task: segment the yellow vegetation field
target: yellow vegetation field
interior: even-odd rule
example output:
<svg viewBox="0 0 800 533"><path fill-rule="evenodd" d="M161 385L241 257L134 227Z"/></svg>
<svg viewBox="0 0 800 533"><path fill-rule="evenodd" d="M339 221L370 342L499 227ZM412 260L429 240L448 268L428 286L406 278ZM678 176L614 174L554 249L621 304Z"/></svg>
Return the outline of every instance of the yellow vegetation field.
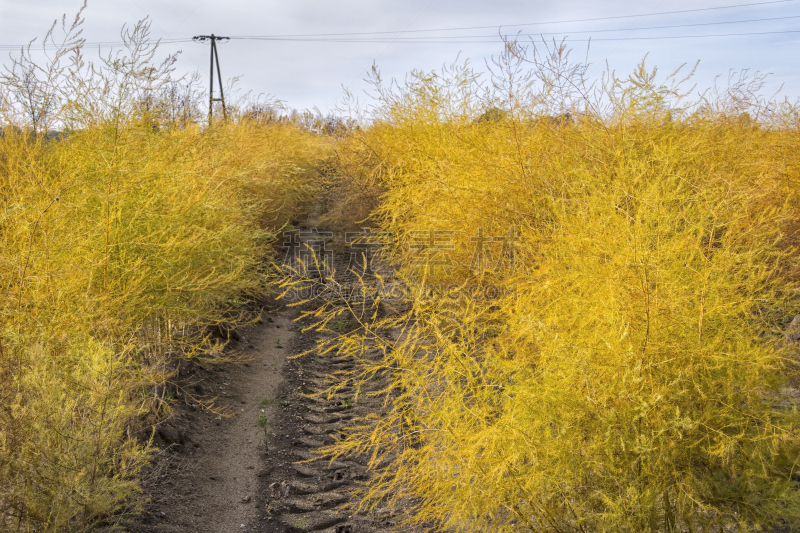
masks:
<svg viewBox="0 0 800 533"><path fill-rule="evenodd" d="M389 416L368 420L330 451L336 455L359 451L373 454L376 475L365 494L364 506L381 499L416 504L407 520L462 531L620 532L756 530L799 520L798 346L783 338L788 323L800 310L797 290L800 146L798 109L783 102L764 102L753 96L759 82L743 80L691 102L674 79L641 68L626 79L610 75L591 88L583 65L571 63L563 46L534 55L511 44L497 62L494 90L483 92L470 68L461 65L436 73L415 73L403 86L379 87L376 120L337 148L343 177L373 190L378 206L371 221L398 241L390 255L403 282L414 289L412 311L365 326L325 347L358 357L364 363L356 381L390 373ZM395 341L385 333L394 327L403 332Z"/></svg>
<svg viewBox="0 0 800 533"><path fill-rule="evenodd" d="M213 357L220 350L203 328L223 322L230 328L248 318L240 312L248 299L265 293L270 244L275 232L314 197L318 163L328 150L323 140L289 122L259 122L233 110L231 122L203 130L194 120L171 120L165 112L163 84L170 72L154 68L145 25L128 34L128 52L97 68L94 77L49 65L36 75L55 78L54 86L26 84L39 90L29 107L15 106L13 87L20 77L6 76L2 111L8 125L0 139L0 433L0 530L53 531L90 529L128 511L150 449L132 436L146 420L167 407L162 384L180 358ZM51 139L26 122L25 118L42 118L45 109L64 135ZM80 41L74 41L65 58L80 52ZM35 107L48 97L59 105ZM57 100L61 90L75 97Z"/></svg>
<svg viewBox="0 0 800 533"><path fill-rule="evenodd" d="M608 532L764 530L778 524L800 525L799 346L785 337L792 317L800 314L798 249L800 222L800 114L794 105L757 98L758 78L690 98L676 76L661 77L643 66L626 79L608 73L592 86L586 65L571 62L563 45L539 52L508 43L485 84L466 64L433 73L414 72L404 85L377 86L375 115L335 139L234 107L229 122L202 128L191 86L170 78L173 58L156 64L145 23L125 33L126 50L88 67L75 32L78 18L51 64L38 68L24 55L2 79L0 165L0 529L55 531L107 527L128 509L150 451L132 433L167 404L161 386L180 358L213 357L220 349L204 332L205 326L242 323L246 301L269 290L265 260L276 230L323 195L323 174L335 176L330 223L346 228L366 223L395 237L387 255L411 304L410 311L381 318L370 310L355 310L360 327L321 346L361 360L353 382L386 376L387 414L364 420L330 454L371 453L375 475L365 489L363 506L387 499L409 509L406 522L462 531ZM342 309L322 309L316 315L328 321Z"/></svg>

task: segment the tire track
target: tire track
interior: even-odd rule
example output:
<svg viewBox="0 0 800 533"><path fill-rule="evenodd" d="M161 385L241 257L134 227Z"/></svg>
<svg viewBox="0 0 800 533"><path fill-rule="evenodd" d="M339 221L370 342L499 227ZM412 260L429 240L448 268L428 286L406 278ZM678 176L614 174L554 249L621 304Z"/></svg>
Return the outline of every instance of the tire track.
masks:
<svg viewBox="0 0 800 533"><path fill-rule="evenodd" d="M315 451L343 436L341 432L357 418L381 411L383 401L368 394L383 389L384 379L363 386L356 402L353 397L354 389L349 385L342 386L331 398L321 394L331 386L330 379L337 372L355 370L355 364L348 357L320 356L314 353L288 362L284 370L284 377L277 403L270 412L274 421L270 451L265 461L258 503L260 517L254 529L262 533L294 532L353 533L375 533L394 530L397 518L390 510L380 507L369 513L353 513L351 491L369 479L368 457L353 457L332 461L319 459ZM296 342L290 349L294 355L314 348L318 339L335 333L313 331L301 332L302 327L310 324L310 320L298 320ZM333 264L342 283L356 281L355 276L342 275L349 265L349 253L339 251L333 257Z"/></svg>

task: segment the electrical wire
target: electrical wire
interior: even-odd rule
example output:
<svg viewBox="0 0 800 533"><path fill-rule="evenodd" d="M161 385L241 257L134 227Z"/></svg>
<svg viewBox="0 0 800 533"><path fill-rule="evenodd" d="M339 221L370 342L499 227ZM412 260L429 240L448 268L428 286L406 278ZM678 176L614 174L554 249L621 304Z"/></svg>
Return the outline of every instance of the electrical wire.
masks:
<svg viewBox="0 0 800 533"><path fill-rule="evenodd" d="M784 30L782 31L748 32L738 33L710 34L683 35L663 36L637 36L597 38L591 38L573 39L566 36L563 40L567 42L625 41L634 40L658 40L727 37L756 36L782 34L800 34L800 30ZM398 44L484 44L496 42L497 38L495 35L494 40L466 40L462 41L450 40L446 41L438 40L430 40L398 41ZM295 39L283 39L280 41L342 43L381 43L392 42L388 39L378 40L358 40L346 39L326 41Z"/></svg>
<svg viewBox="0 0 800 533"><path fill-rule="evenodd" d="M295 42L346 43L382 43L391 42L399 44L480 44L496 42L499 35L407 36L400 36L411 33L457 31L483 29L498 29L531 26L625 19L637 17L658 16L766 5L793 2L798 0L773 0L765 2L760 2L684 10L659 12L646 15L622 15L606 17L552 21L534 23L413 30L370 32L266 35L262 36L230 36L231 40ZM516 37L525 37L564 36L566 42L599 41L643 40L731 37L800 33L800 30L788 30L711 34L652 36L602 37L587 39L571 39L569 34L586 34L663 29L671 29L751 23L800 18L800 15L782 17L774 17L750 19L628 28L586 30L532 33L517 33ZM124 45L121 41L105 41L99 42L83 43L87 47L112 47ZM179 44L191 42L191 38L160 39L159 44ZM0 45L0 51L17 50L28 45ZM49 43L44 48L51 48L55 46ZM41 50L41 45L35 48Z"/></svg>
<svg viewBox="0 0 800 533"><path fill-rule="evenodd" d="M484 26L456 27L429 29L393 31L334 33L302 34L285 34L262 36L246 36L236 37L240 39L255 39L267 37L326 37L349 36L430 32L453 31L484 29L497 29L507 27L515 27L541 25L545 25L613 20L689 13L730 9L745 7L760 6L793 2L798 0L769 0L771 1L739 4L724 6L660 12L646 14L626 15L580 19L573 19L513 24L508 24Z"/></svg>
<svg viewBox="0 0 800 533"><path fill-rule="evenodd" d="M101 41L99 42L84 42L83 47L118 47L124 45L124 41ZM165 39L157 40L161 44L175 44L188 43L192 42L192 38L187 38ZM18 45L0 45L0 51L27 49L28 44L22 45L16 44ZM30 49L34 51L43 49L42 48L41 44L34 43ZM56 45L49 43L44 48L49 49L57 48L61 45Z"/></svg>
<svg viewBox="0 0 800 533"><path fill-rule="evenodd" d="M735 24L781 20L794 19L800 18L800 15L777 17L729 21L670 25L628 28L620 28L554 32L528 33L513 34L518 37L536 37L548 35L555 35L601 33L663 29L668 29ZM328 39L276 37L231 37L231 39L274 40L279 41L286 40L308 42L379 42L390 41L389 37L343 39ZM397 37L397 41L415 42L419 41L428 42L433 38L441 41L457 39L470 39L475 38L497 40L498 34L493 35L468 35L446 36L406 37Z"/></svg>

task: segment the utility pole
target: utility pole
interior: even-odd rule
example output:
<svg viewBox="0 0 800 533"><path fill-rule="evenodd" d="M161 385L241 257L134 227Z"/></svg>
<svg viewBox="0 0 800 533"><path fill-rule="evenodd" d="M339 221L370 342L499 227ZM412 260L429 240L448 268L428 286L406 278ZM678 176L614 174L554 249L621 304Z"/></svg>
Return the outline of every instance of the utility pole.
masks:
<svg viewBox="0 0 800 533"><path fill-rule="evenodd" d="M193 40L197 42L203 42L207 40L211 40L210 74L209 109L208 119L210 127L212 124L213 104L216 100L222 102L223 116L224 120L227 120L227 114L224 97L218 54L216 45L216 41L226 41L230 39L229 37L216 36L213 34L207 35L194 36ZM219 84L220 98L214 98L214 69L215 61Z"/></svg>

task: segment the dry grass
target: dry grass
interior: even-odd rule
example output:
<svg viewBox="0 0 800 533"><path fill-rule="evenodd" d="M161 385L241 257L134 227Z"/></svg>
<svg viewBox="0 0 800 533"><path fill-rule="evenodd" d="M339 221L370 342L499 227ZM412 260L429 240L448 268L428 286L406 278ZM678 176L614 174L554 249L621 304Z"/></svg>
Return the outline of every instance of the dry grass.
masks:
<svg viewBox="0 0 800 533"><path fill-rule="evenodd" d="M783 341L783 327L800 309L797 296L798 156L797 108L757 100L746 82L689 103L669 77L664 81L642 67L625 80L607 76L594 92L584 77L585 66L570 63L565 49L556 47L549 55L531 55L511 44L498 63L495 91L483 92L467 66L440 73L417 73L403 86L379 90L381 105L373 123L339 146L342 161L364 159L371 167L346 174L385 191L373 218L381 229L395 234L398 244L392 251L399 277L417 290L410 313L371 323L371 309L352 308L362 327L320 347L353 356L363 364L352 380L360 383L390 369L393 380L385 392L390 414L364 422L330 450L331 454L373 453L375 475L365 494L364 505L383 500L419 502L410 521L460 531L698 531L757 530L781 523L799 524L800 493L795 479L800 443L792 385L796 382L798 348ZM480 233L490 238L483 265L474 258ZM474 298L468 288L497 288L495 298ZM321 308L315 315L324 323L341 314L341 309ZM523 72L523 83L510 91L509 72ZM429 295L439 285L450 285L450 298ZM431 229L440 242L419 245ZM501 237L512 235L515 246L504 248ZM386 334L400 329L399 340Z"/></svg>
<svg viewBox="0 0 800 533"><path fill-rule="evenodd" d="M204 130L185 113L180 121L164 111L177 103L163 87L180 87L167 69L151 63L155 50L148 42L146 24L129 32L126 52L88 68L59 70L59 65L34 66L25 56L5 77L0 108L7 124L0 142L0 378L4 384L0 392L0 529L39 531L84 530L97 526L110 527L127 509L129 499L138 489L140 467L148 461L151 449L131 436L163 403L157 392L178 358L214 358L222 347L203 328L223 322L230 328L247 319L241 306L268 290L264 263L276 231L291 217L304 210L314 196L318 163L327 153L326 141L285 121L257 122L235 114L233 121ZM67 50L54 56L75 66L81 62L81 41L74 36L78 24L68 28ZM50 140L41 133L58 125L66 131L61 140ZM18 97L25 87L37 96L27 101Z"/></svg>

